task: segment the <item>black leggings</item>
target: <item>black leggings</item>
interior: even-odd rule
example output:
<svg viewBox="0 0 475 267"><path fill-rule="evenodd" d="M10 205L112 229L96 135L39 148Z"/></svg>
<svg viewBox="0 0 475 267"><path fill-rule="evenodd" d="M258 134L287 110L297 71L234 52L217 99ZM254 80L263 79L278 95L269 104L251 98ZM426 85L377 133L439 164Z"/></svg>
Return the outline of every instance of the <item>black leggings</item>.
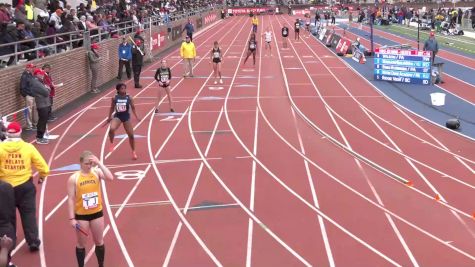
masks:
<svg viewBox="0 0 475 267"><path fill-rule="evenodd" d="M42 138L44 137L44 132L45 134L48 119L51 111L51 107L45 107L43 108L39 108L37 109L38 113L37 131L37 135L36 137L41 139Z"/></svg>

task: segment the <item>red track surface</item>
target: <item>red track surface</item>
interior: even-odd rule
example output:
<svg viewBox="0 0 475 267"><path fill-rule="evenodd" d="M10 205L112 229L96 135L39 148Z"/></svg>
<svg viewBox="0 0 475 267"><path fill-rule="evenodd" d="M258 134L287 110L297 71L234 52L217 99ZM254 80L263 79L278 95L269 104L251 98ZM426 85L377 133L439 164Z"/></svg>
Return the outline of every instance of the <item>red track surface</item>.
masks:
<svg viewBox="0 0 475 267"><path fill-rule="evenodd" d="M62 135L60 139L41 149L53 169L76 163L80 151L88 149L99 155L114 172L133 170L145 172L140 179L116 180L106 184L103 198L112 206L106 213L108 229L105 233L107 266L212 266L299 266L304 265L329 266L473 266L475 261L473 189L474 143L455 135L402 110L381 96L362 78L348 69L344 62L313 39L292 40L289 50L281 50L280 29L283 22L290 26L293 19L286 16L263 16L260 30L270 25L278 39L272 43L274 57L265 57L261 46L256 66L242 64L250 29L249 17L234 17L219 24L196 38L199 56L194 79L174 79L173 93L179 114L172 118L165 115L153 116L153 100L157 86L152 79L144 79L148 85L143 90L128 89L135 98L143 121L135 123L137 139L139 161L131 161L127 139L110 155L105 152L107 129L101 128L113 90L78 110L69 120L56 126L53 133ZM75 236L67 221L67 209L64 202L67 173L55 171L38 194L43 247L39 254L30 254L23 245L13 257L20 266L75 266ZM212 83L208 54L214 40L219 40L225 53L223 68L224 82L222 90L209 90ZM170 65L178 64L179 60L175 51L169 58ZM157 64L146 69L143 76L151 77ZM407 187L398 178L414 181L414 187ZM173 71L176 78L182 73L180 64ZM96 266L94 254L87 266ZM207 209L196 209L202 204L213 205ZM441 201L433 200L440 193Z"/></svg>

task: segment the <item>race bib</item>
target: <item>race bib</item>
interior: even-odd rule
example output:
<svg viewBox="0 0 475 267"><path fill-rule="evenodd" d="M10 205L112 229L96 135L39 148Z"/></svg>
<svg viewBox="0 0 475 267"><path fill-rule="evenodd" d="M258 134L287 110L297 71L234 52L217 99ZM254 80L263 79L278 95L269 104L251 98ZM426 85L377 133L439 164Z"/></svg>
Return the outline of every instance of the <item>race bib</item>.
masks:
<svg viewBox="0 0 475 267"><path fill-rule="evenodd" d="M285 29L283 32L284 35L287 35L287 31Z"/></svg>
<svg viewBox="0 0 475 267"><path fill-rule="evenodd" d="M300 26L301 25L297 24L295 26L297 30Z"/></svg>
<svg viewBox="0 0 475 267"><path fill-rule="evenodd" d="M255 49L255 43L251 43L250 46L251 49Z"/></svg>
<svg viewBox="0 0 475 267"><path fill-rule="evenodd" d="M83 208L87 210L90 209L96 208L98 205L98 201L99 201L97 192L94 192L90 193L82 194L82 196Z"/></svg>
<svg viewBox="0 0 475 267"><path fill-rule="evenodd" d="M214 58L219 58L220 57L220 53L218 52L214 52L213 55Z"/></svg>
<svg viewBox="0 0 475 267"><path fill-rule="evenodd" d="M127 107L126 103L123 103L119 102L117 103L116 104L116 111L119 112L126 112L127 108Z"/></svg>
<svg viewBox="0 0 475 267"><path fill-rule="evenodd" d="M163 75L162 73L161 78L161 82L167 82L169 80L168 75Z"/></svg>

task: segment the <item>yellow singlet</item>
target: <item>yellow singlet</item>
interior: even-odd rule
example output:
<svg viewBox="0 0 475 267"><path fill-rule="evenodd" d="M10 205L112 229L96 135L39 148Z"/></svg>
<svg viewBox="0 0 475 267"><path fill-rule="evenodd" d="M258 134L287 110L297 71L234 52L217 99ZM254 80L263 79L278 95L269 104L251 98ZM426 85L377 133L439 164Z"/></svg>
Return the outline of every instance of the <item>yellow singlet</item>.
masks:
<svg viewBox="0 0 475 267"><path fill-rule="evenodd" d="M80 215L88 215L96 213L102 211L102 200L101 191L100 180L97 174L92 170L88 175L84 175L79 170L76 174L76 195L75 214Z"/></svg>

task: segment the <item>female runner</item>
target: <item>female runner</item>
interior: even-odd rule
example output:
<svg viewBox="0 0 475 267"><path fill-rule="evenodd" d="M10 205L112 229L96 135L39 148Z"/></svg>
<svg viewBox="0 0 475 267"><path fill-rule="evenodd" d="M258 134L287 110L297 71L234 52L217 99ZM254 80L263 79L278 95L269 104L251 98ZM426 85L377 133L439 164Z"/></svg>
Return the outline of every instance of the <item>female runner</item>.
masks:
<svg viewBox="0 0 475 267"><path fill-rule="evenodd" d="M122 123L128 136L130 145L132 150L132 157L135 161L138 158L135 149L135 145L133 127L130 121L130 108L131 108L137 120L140 121L139 117L137 115L133 99L131 96L127 95L126 89L126 85L122 83L116 84L117 93L112 99L109 116L106 123L110 123L109 135L110 145L110 153L115 149L113 144L115 136L115 132Z"/></svg>

